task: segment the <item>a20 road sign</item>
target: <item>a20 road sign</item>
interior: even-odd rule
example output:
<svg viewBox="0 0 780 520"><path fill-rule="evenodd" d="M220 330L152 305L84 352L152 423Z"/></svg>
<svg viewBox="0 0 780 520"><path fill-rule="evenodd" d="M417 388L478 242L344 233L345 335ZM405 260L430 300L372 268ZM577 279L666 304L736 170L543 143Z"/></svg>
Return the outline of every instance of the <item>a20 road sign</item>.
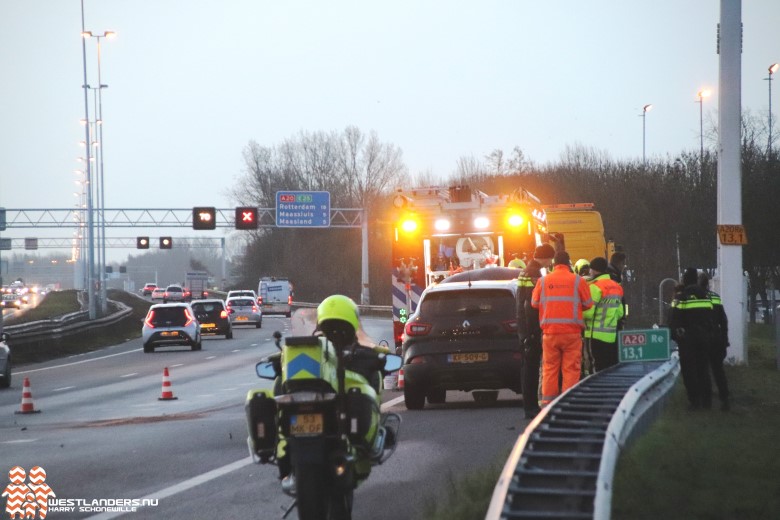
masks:
<svg viewBox="0 0 780 520"><path fill-rule="evenodd" d="M657 329L633 330L620 331L618 340L619 358L620 362L663 360L669 359L670 355L669 328L659 328Z"/></svg>

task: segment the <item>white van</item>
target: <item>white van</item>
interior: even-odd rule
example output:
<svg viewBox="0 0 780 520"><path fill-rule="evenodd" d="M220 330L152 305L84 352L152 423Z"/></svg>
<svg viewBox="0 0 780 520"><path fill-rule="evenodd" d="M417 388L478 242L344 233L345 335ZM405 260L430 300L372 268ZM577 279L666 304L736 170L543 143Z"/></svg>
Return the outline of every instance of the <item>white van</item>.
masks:
<svg viewBox="0 0 780 520"><path fill-rule="evenodd" d="M264 277L260 279L257 292L262 311L264 315L273 314L282 314L287 317L291 317L291 312L293 297L293 289L292 285L287 278Z"/></svg>

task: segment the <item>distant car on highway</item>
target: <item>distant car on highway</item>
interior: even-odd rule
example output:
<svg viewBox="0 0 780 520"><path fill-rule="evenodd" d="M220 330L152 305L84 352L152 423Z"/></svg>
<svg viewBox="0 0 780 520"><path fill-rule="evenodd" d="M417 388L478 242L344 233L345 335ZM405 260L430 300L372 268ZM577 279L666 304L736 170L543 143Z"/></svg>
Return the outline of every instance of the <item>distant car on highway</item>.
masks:
<svg viewBox="0 0 780 520"><path fill-rule="evenodd" d="M201 333L208 334L224 335L226 339L232 339L233 335L232 326L226 306L224 301L220 299L206 299L204 300L197 300L191 304L194 313L196 318L201 324Z"/></svg>
<svg viewBox="0 0 780 520"><path fill-rule="evenodd" d="M261 303L256 292L252 290L232 290L227 293L226 300L235 297L249 297L259 304Z"/></svg>
<svg viewBox="0 0 780 520"><path fill-rule="evenodd" d="M185 302L185 296L184 289L179 285L173 284L166 287L165 292L163 298L163 302L166 303L170 301L176 301Z"/></svg>
<svg viewBox="0 0 780 520"><path fill-rule="evenodd" d="M142 334L143 349L145 353L153 353L155 348L180 345L189 345L193 351L201 350L202 346L201 339L201 326L195 316L192 308L186 303L166 303L151 305L143 323Z"/></svg>
<svg viewBox="0 0 780 520"><path fill-rule="evenodd" d="M251 297L240 296L236 297L231 297L227 299L226 304L231 323L235 325L255 325L256 328L262 328L262 312L255 299Z"/></svg>
<svg viewBox="0 0 780 520"><path fill-rule="evenodd" d="M162 300L164 297L165 293L165 289L161 287L158 287L154 288L151 294L151 299L154 300Z"/></svg>
<svg viewBox="0 0 780 520"><path fill-rule="evenodd" d="M2 294L2 300L0 300L0 306L4 308L14 308L19 309L22 307L23 301L21 294L10 293Z"/></svg>
<svg viewBox="0 0 780 520"><path fill-rule="evenodd" d="M0 337L0 388L8 388L11 383L11 355L10 350L7 344L9 337L8 333L3 333Z"/></svg>
<svg viewBox="0 0 780 520"><path fill-rule="evenodd" d="M150 296L154 290L154 289L158 288L156 283L146 283L142 289L140 293L144 296Z"/></svg>
<svg viewBox="0 0 780 520"><path fill-rule="evenodd" d="M408 320L404 329L402 350L404 361L404 396L407 409L423 409L426 399L431 403L444 403L447 390L474 391L475 400L494 401L497 397L499 389L507 388L521 393L521 369L523 361L523 351L518 339L515 306L516 281L473 280L466 282L442 283L428 287L422 294L417 310Z"/></svg>

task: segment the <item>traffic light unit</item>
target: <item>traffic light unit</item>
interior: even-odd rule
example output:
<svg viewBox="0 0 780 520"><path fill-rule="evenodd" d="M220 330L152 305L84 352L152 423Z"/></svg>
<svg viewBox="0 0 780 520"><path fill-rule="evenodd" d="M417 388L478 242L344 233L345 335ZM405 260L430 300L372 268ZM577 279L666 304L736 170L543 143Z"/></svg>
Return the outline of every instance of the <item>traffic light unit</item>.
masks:
<svg viewBox="0 0 780 520"><path fill-rule="evenodd" d="M145 237L137 237L136 240L136 248L139 249L149 249L149 237L147 236Z"/></svg>
<svg viewBox="0 0 780 520"><path fill-rule="evenodd" d="M258 209L255 207L235 207L235 229L242 230L254 230L258 228Z"/></svg>
<svg viewBox="0 0 780 520"><path fill-rule="evenodd" d="M193 207L192 224L193 229L198 230L214 230L216 227L216 209L213 207Z"/></svg>
<svg viewBox="0 0 780 520"><path fill-rule="evenodd" d="M173 245L172 237L160 237L159 240L159 245L160 249L172 249Z"/></svg>

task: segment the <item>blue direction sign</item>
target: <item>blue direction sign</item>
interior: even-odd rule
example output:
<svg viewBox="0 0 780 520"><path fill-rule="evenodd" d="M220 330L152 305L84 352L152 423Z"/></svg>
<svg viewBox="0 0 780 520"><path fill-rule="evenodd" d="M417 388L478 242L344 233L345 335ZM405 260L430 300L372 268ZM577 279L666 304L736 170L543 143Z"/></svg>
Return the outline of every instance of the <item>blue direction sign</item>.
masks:
<svg viewBox="0 0 780 520"><path fill-rule="evenodd" d="M330 192L284 191L278 191L276 195L276 227L330 227Z"/></svg>
<svg viewBox="0 0 780 520"><path fill-rule="evenodd" d="M657 329L633 330L625 330L619 332L619 340L618 345L620 362L640 361L663 360L669 359L670 355L669 328L659 328Z"/></svg>

